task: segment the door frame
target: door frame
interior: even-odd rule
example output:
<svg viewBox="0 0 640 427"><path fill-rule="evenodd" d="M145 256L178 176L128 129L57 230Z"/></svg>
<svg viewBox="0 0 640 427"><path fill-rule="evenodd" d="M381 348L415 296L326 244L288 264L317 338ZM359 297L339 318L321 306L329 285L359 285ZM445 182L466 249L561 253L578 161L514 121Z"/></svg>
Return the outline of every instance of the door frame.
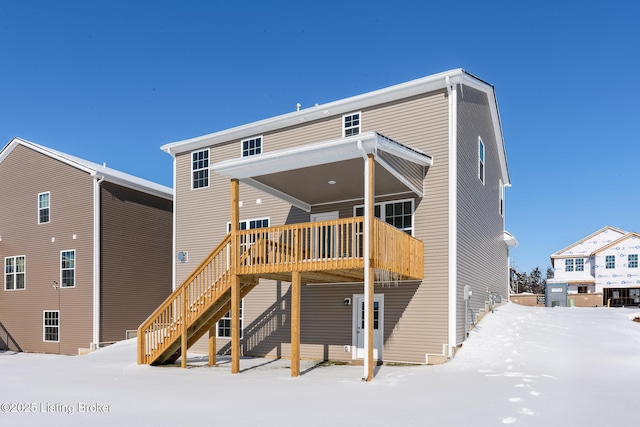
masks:
<svg viewBox="0 0 640 427"><path fill-rule="evenodd" d="M374 360L383 360L384 334L384 294L380 293L374 293L374 302L378 302L378 329L374 331ZM360 300L364 301L364 294L353 294L352 305L352 359L364 359L364 354L362 357L358 357L358 328ZM364 335L364 329L360 332ZM364 351L364 346L362 350Z"/></svg>

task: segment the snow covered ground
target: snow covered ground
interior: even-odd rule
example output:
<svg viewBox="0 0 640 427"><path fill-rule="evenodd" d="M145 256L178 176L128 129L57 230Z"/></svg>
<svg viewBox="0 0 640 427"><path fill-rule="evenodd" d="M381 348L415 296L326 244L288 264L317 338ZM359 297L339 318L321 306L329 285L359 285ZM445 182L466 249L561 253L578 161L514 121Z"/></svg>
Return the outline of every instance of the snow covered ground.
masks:
<svg viewBox="0 0 640 427"><path fill-rule="evenodd" d="M502 425L547 426L636 426L640 421L640 323L630 321L640 310L596 308L537 308L506 304L484 318L452 362L436 366L381 366L372 383L361 382L362 366L315 366L310 362L302 362L303 376L291 379L288 360L242 359L240 374L231 375L228 360L222 360L218 367L208 368L204 357L190 356L191 368L137 366L134 341L120 343L86 356L68 357L56 355L0 353L0 426L58 425L63 426L186 426L195 424L218 426L280 425L285 426L494 426Z"/></svg>

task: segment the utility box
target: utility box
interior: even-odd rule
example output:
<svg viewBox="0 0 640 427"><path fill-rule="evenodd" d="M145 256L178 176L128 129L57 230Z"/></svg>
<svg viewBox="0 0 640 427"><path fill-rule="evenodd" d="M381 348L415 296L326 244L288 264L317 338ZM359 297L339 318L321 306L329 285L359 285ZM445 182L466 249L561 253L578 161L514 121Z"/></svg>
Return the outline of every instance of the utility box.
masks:
<svg viewBox="0 0 640 427"><path fill-rule="evenodd" d="M546 307L566 307L568 298L568 283L547 283L545 291L545 299Z"/></svg>

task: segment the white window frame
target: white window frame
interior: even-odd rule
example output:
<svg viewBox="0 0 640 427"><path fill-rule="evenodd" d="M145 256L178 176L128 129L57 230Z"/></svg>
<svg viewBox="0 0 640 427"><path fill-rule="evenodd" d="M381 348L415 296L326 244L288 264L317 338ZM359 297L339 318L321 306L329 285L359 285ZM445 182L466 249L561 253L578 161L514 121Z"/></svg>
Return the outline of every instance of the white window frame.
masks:
<svg viewBox="0 0 640 427"><path fill-rule="evenodd" d="M208 188L210 185L210 178L211 178L209 169L211 160L211 155L210 150L208 147L207 149L192 151L190 154L190 166L191 174L190 172L191 188L193 190L197 190L203 188ZM194 168L194 154L200 153L205 152L207 153L207 157L206 161L207 163L206 167ZM194 185L195 181L194 174L197 172L202 172L206 172L206 185L195 187ZM198 178L199 181L204 178Z"/></svg>
<svg viewBox="0 0 640 427"><path fill-rule="evenodd" d="M638 254L628 254L628 268L638 268ZM632 260L631 256L635 258ZM633 263L634 265L631 264Z"/></svg>
<svg viewBox="0 0 640 427"><path fill-rule="evenodd" d="M576 272L580 271L584 271L585 264L584 260L585 262L584 258L579 258L575 259L575 270Z"/></svg>
<svg viewBox="0 0 640 427"><path fill-rule="evenodd" d="M60 251L60 288L76 288L76 263L77 259L76 254L76 249L69 249ZM65 268L63 264L64 263L63 256L64 253L68 253L73 252L73 267L70 268L68 267ZM65 271L73 271L73 286L66 286L63 277Z"/></svg>
<svg viewBox="0 0 640 427"><path fill-rule="evenodd" d="M605 269L615 269L615 255L606 255L605 258Z"/></svg>
<svg viewBox="0 0 640 427"><path fill-rule="evenodd" d="M43 192L38 194L38 224L46 224L50 223L51 219L51 195L49 191L45 192ZM47 203L46 207L41 206L41 196L45 196L43 195L47 195ZM41 221L41 214L43 210L47 210L47 221Z"/></svg>
<svg viewBox="0 0 640 427"><path fill-rule="evenodd" d="M570 259L572 258L568 259L565 259L565 272L573 272L574 270L574 259Z"/></svg>
<svg viewBox="0 0 640 427"><path fill-rule="evenodd" d="M43 342L57 343L60 342L60 310L43 310ZM47 325L47 313L57 313L56 320L56 325ZM57 340L53 340L47 339L47 327L51 328L55 328Z"/></svg>
<svg viewBox="0 0 640 427"><path fill-rule="evenodd" d="M480 136L478 138L478 177L481 182L485 185L486 169L486 147Z"/></svg>
<svg viewBox="0 0 640 427"><path fill-rule="evenodd" d="M216 337L218 338L231 339L232 335L231 318L231 311L229 311L216 323ZM240 339L243 339L244 335L243 327L244 325L243 319L244 307L244 299L240 299L240 314L239 318L240 322ZM221 323L222 321L229 322L229 327L225 326L224 329L229 331L229 336L224 335L220 335Z"/></svg>
<svg viewBox="0 0 640 427"><path fill-rule="evenodd" d="M504 185L501 178L499 181L499 212L502 217L504 217L504 196L505 194Z"/></svg>
<svg viewBox="0 0 640 427"><path fill-rule="evenodd" d="M358 135L362 133L362 114L360 110L356 112L349 113L342 116L342 137ZM358 115L358 125L352 125L348 127L346 125L345 120L350 117L352 121L354 115ZM354 133L350 133L348 136L347 133L354 130L358 130Z"/></svg>
<svg viewBox="0 0 640 427"><path fill-rule="evenodd" d="M409 199L391 200L374 204L374 213L375 211L375 207L380 207L380 215L379 219L386 223L386 211L385 206L389 204L403 203L407 202L411 202L411 225L410 229L411 233L407 233L414 237L415 227L415 200L411 198L407 198ZM357 216L357 209L364 208L364 205L356 205L353 209L353 213L354 217ZM400 228L398 229L406 232L409 229L405 228Z"/></svg>
<svg viewBox="0 0 640 427"><path fill-rule="evenodd" d="M4 291L19 291L26 290L26 272L27 268L26 263L26 255L19 255L15 256L9 256L4 258L4 262L3 266L4 272ZM17 258L24 258L24 271L20 272L17 271ZM25 285L21 288L16 288L17 282L17 275L22 273L23 277L23 283ZM6 268L8 259L13 259L13 267L14 271L10 273L7 273ZM13 276L13 288L8 290L7 285L7 275L10 274Z"/></svg>
<svg viewBox="0 0 640 427"><path fill-rule="evenodd" d="M263 150L263 144L264 140L263 135L256 136L242 140L240 145L241 151L241 157L248 157L262 154ZM250 148L250 147L246 148L244 147L245 143L249 143L252 141L259 141L259 147ZM254 153L250 153L253 149Z"/></svg>

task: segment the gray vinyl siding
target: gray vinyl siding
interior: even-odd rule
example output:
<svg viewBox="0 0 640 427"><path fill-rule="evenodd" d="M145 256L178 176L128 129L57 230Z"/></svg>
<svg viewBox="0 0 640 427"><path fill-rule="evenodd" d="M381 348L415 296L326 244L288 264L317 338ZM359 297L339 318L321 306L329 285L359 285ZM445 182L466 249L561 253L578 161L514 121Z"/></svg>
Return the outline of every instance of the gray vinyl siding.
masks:
<svg viewBox="0 0 640 427"><path fill-rule="evenodd" d="M421 283L403 283L391 288L376 287L376 293L385 293L384 360L424 362L426 353L440 354L447 341L448 305L448 100L443 90L362 110L362 132L374 131L424 152L434 158L434 165L429 170L423 184L425 198L416 201L414 218L415 236L425 243L425 280ZM230 216L230 186L227 178L210 176L210 188L191 190L190 152L176 155L177 251L189 251L189 263L177 263L177 281L178 285L224 236ZM301 322L301 355L306 358L350 359L351 355L344 352L344 346L352 343L352 308L343 307L343 298L362 293L362 285L331 285L327 286L303 286ZM262 281L244 300L244 353L252 355L287 356L289 351L288 295L289 283ZM342 138L342 115L270 132L263 135L263 152ZM269 217L271 225L308 221L309 215L277 199L241 185L239 198L243 203L240 212L240 219ZM211 148L210 163L240 156L240 139ZM353 217L353 206L361 202L314 207L313 212L339 211L341 217ZM227 340L218 339L218 349L222 351L228 348ZM397 199L414 197L409 192ZM195 348L205 349L205 345L199 344Z"/></svg>
<svg viewBox="0 0 640 427"><path fill-rule="evenodd" d="M88 348L92 340L93 252L93 179L86 173L18 144L0 165L0 234L2 238L0 245L0 261L4 265L5 256L26 255L26 289L18 291L4 291L4 278L0 292L0 345L15 350L31 352L78 354L78 348ZM54 281L60 282L60 250L76 250L76 288L53 289ZM60 343L43 342L43 310L60 310ZM51 195L50 204L50 223L38 225L37 194L48 191Z"/></svg>
<svg viewBox="0 0 640 427"><path fill-rule="evenodd" d="M487 94L465 86L459 93L458 112L457 169L457 191L458 197L457 210L457 275L458 281L456 289L457 305L456 313L457 319L456 339L460 343L464 338L464 310L463 289L464 285L470 285L473 293L470 302L471 308L477 313L488 299L487 289L506 297L507 283L507 247L503 239L504 221L499 211L499 180L506 181L506 177L501 176L501 170L497 151L501 145L502 141L496 141L491 118ZM478 136L485 143L485 184L480 181L478 175Z"/></svg>
<svg viewBox="0 0 640 427"><path fill-rule="evenodd" d="M103 182L100 189L101 203L101 240L100 342L119 341L125 339L126 330L135 330L166 298L171 293L172 255L172 201L137 191L111 183Z"/></svg>

